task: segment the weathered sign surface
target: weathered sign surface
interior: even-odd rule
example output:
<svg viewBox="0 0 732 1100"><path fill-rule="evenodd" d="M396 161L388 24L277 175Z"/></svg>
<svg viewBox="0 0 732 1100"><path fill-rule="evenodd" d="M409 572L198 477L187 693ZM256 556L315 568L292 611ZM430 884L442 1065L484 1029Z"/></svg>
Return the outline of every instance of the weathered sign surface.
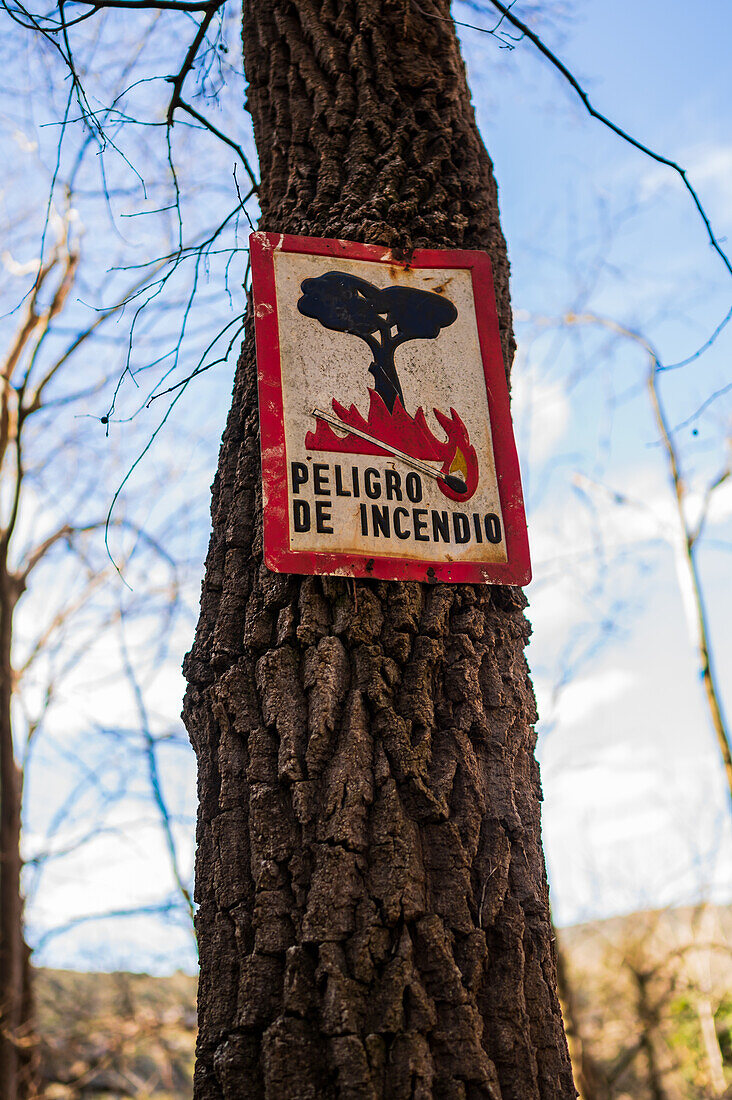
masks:
<svg viewBox="0 0 732 1100"><path fill-rule="evenodd" d="M257 232L250 237L258 369L264 509L265 563L272 571L453 582L525 584L530 578L526 523L499 338L490 260L484 252L416 251L407 263L378 246Z"/></svg>

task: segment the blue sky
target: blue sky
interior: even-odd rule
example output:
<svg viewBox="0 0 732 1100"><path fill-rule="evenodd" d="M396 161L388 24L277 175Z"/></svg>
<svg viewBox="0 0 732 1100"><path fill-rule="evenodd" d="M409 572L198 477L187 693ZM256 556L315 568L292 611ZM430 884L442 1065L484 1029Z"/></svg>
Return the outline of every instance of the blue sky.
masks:
<svg viewBox="0 0 732 1100"><path fill-rule="evenodd" d="M479 124L496 169L503 224L509 244L519 347L514 373L514 414L526 489L535 578L528 592L534 635L529 654L541 711L539 746L545 789L544 830L555 914L564 923L704 896L732 899L732 829L676 568L672 496L644 386L646 362L635 346L590 323L561 327L567 312L591 313L640 330L657 345L663 362L677 362L701 345L730 307L732 280L706 242L704 229L678 179L588 118L565 84L526 41L505 52L490 36L460 31ZM551 1L537 26L579 78L598 107L631 133L687 167L720 237L732 230L732 75L728 61L732 10L720 0L689 8L675 0L564 5ZM146 796L144 774L130 766L134 794L112 809L106 834L48 868L28 913L36 942L58 923L86 913L153 903L171 887L164 849L155 821L139 810ZM133 510L136 488L178 469L174 502L190 498L188 604L171 643L171 658L149 686L159 729L176 724L183 684L176 666L190 642L207 531L207 498L231 386L233 357L195 382L129 493ZM27 240L12 239L14 261L32 256L55 146L46 128L64 88L49 78L54 105L19 50L17 94L5 99L2 138L8 149L5 213L29 208ZM58 965L168 969L194 961L186 926L142 918L87 923L44 941L37 961ZM116 165L121 188L110 208L78 206L97 277L124 258L152 251L162 232L150 219L122 217L156 207L163 165L145 201L128 169ZM732 710L729 567L732 542L732 497L726 487L718 495L700 554L716 657L728 710ZM62 756L85 741L78 714L92 723L103 704L81 672L65 695L31 786L28 849L40 844ZM208 224L230 199L231 159L178 129L192 224ZM671 422L680 423L728 379L732 334L726 331L700 360L662 379ZM694 499L725 460L732 404L721 399L677 436ZM181 739L163 749L166 791L179 817L176 834L186 869L193 858L194 758ZM224 262L214 257L202 278L204 300L191 325L190 363L214 322L235 314L244 260L237 254L231 270L232 304L223 292ZM209 105L251 151L239 85L232 83L219 105ZM113 431L116 461L131 462L150 421ZM168 331L165 319L140 342L140 361ZM120 691L113 696L120 723L133 721L131 701ZM456 17L489 26L492 18L458 2ZM95 655L96 673L115 657L103 644ZM103 493L113 490L116 466L99 482ZM174 293L185 294L185 275Z"/></svg>
<svg viewBox="0 0 732 1100"><path fill-rule="evenodd" d="M564 923L648 905L674 904L702 895L728 899L732 893L732 844L727 801L698 675L675 564L672 496L643 383L646 362L636 347L587 325L559 335L551 320L572 310L605 316L645 333L666 363L679 361L700 345L730 308L730 279L705 238L704 228L675 173L650 161L589 118L558 75L524 42L503 58L499 73L490 70L490 39L465 29L462 36L480 127L495 163L504 228L509 242L520 347L514 375L516 417L529 509L536 580L528 590L535 635L529 652L543 719L539 744L546 797L544 827L555 914ZM732 16L726 4L701 4L692 21L682 3L590 4L545 36L572 69L598 108L639 139L687 168L720 238L732 225L732 137L729 126L732 76L724 55ZM723 490L701 556L717 665L728 707L731 659L729 570L730 498ZM661 381L672 424L681 421L729 379L731 341L727 332L703 358ZM730 405L721 401L676 438L694 494L729 458ZM633 505L613 505L617 493L633 498ZM553 699L568 667L572 678Z"/></svg>

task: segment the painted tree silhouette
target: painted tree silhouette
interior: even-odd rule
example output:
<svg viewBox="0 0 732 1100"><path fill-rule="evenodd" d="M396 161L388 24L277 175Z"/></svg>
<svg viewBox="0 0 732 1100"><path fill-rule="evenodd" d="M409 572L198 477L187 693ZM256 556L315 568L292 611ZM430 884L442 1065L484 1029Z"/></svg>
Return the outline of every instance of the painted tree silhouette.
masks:
<svg viewBox="0 0 732 1100"><path fill-rule="evenodd" d="M316 319L327 328L357 336L366 342L375 358L369 368L374 377L376 390L391 413L397 397L404 407L403 392L394 361L395 349L408 340L436 338L441 330L456 321L457 311L452 301L437 293L401 286L392 286L382 289L359 277L339 271L331 271L320 276L304 280L301 285L303 294L298 303L298 309L303 315Z"/></svg>

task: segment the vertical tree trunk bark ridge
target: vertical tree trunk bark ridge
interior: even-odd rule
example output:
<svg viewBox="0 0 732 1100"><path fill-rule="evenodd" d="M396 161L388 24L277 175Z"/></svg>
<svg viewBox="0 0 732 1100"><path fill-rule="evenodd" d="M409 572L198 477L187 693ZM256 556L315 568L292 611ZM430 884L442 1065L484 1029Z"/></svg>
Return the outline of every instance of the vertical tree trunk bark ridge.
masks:
<svg viewBox="0 0 732 1100"><path fill-rule="evenodd" d="M213 493L213 525L196 642L185 663L189 684L184 713L199 763L197 890L201 967L197 1100L345 1100L477 1100L563 1100L576 1096L561 1022L540 830L540 785L534 749L535 706L523 651L528 635L522 592L502 587L430 586L271 574L262 564L261 491L254 346L251 328L240 360ZM477 134L462 62L444 0L244 0L244 43L249 99L261 164L262 229L381 243L406 253L418 246L487 248L493 260L506 367L513 354L507 260L490 160Z"/></svg>
<svg viewBox="0 0 732 1100"><path fill-rule="evenodd" d="M12 721L12 697L14 676L11 653L13 617L17 593L0 548L0 1100L33 1100L37 1095L37 1050L32 1023L32 1003L30 973L30 953L23 935L23 898L21 890L22 859L20 847L23 776L15 758Z"/></svg>
<svg viewBox="0 0 732 1100"><path fill-rule="evenodd" d="M20 1063L18 1045L22 1022L23 992L23 953L20 836L21 776L15 760L11 719L11 677L10 654L11 619L3 597L8 588L5 571L0 564L0 583L4 590L0 598L0 1096L13 1100L19 1095L19 1077Z"/></svg>

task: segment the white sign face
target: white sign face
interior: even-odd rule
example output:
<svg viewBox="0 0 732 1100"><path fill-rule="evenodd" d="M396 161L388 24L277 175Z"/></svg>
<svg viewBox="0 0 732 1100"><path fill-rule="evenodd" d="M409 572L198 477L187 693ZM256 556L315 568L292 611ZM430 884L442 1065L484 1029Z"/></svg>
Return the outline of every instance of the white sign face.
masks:
<svg viewBox="0 0 732 1100"><path fill-rule="evenodd" d="M280 571L329 573L407 579L525 583L529 576L525 526L487 256L480 253L420 252L408 264L375 247L255 233L252 242L265 508L265 551L267 567ZM488 288L491 300L477 303L478 293Z"/></svg>

